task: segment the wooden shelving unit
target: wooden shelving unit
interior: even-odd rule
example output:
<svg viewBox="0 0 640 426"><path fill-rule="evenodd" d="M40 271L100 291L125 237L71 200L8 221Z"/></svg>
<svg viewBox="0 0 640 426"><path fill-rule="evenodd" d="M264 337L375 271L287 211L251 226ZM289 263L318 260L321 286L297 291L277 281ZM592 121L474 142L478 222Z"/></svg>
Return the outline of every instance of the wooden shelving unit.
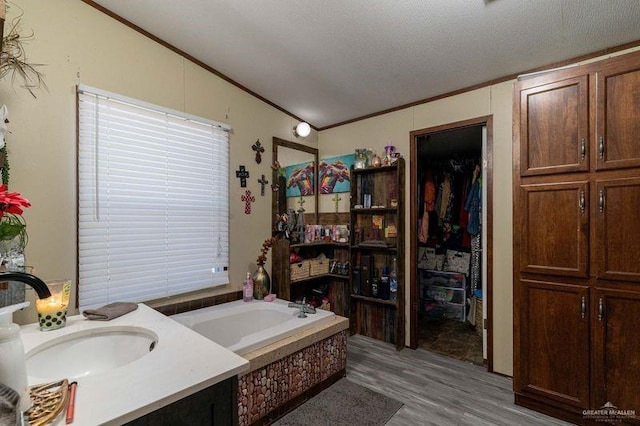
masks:
<svg viewBox="0 0 640 426"><path fill-rule="evenodd" d="M398 351L405 346L405 328L404 299L405 295L404 260L404 159L398 159L393 165L352 170L350 218L350 237L349 252L351 267L349 287L350 323L352 333L364 335L395 344ZM385 264L391 272L393 264L392 259L396 259L397 291L395 300L384 300L381 296L373 297L370 290L374 269L382 272Z"/></svg>
<svg viewBox="0 0 640 426"><path fill-rule="evenodd" d="M272 247L272 281L273 291L276 292L278 298L294 301L309 293L316 286L326 286L327 295L331 303L331 310L338 315L348 317L350 308L348 298L350 275L327 273L314 275L292 280L289 259L291 253L296 252L306 259L313 258L320 253L332 254L331 258L342 263L349 261L349 243L344 243L329 241L318 241L307 243L300 243L292 244L286 239L279 239ZM349 220L349 213L319 213L319 223L326 224L347 224Z"/></svg>

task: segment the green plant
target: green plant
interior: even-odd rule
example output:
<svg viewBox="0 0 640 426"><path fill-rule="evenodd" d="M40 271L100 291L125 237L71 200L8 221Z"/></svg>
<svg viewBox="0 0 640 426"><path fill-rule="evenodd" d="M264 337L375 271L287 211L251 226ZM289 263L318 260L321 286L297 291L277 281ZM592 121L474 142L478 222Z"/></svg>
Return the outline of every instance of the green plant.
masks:
<svg viewBox="0 0 640 426"><path fill-rule="evenodd" d="M27 57L23 44L33 38L33 32L26 36L19 34L22 13L12 20L7 33L2 40L2 48L0 52L0 80L10 75L12 83L17 79L21 80L23 88L27 89L34 98L36 97L35 91L41 87L47 89L43 74L35 68L42 65L29 63Z"/></svg>

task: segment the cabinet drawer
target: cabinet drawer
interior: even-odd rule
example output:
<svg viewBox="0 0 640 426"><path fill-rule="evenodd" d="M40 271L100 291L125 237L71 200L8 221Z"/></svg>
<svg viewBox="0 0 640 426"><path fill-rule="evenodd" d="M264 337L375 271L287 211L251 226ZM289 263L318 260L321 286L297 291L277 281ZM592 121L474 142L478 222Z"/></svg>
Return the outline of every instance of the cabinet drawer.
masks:
<svg viewBox="0 0 640 426"><path fill-rule="evenodd" d="M422 300L422 308L426 315L430 317L454 320L465 322L465 306L438 302L433 300Z"/></svg>
<svg viewBox="0 0 640 426"><path fill-rule="evenodd" d="M438 286L452 288L465 288L466 280L466 276L460 273L426 270L420 270L420 282L421 286Z"/></svg>
<svg viewBox="0 0 640 426"><path fill-rule="evenodd" d="M424 299L429 300L434 300L440 302L444 302L451 303L459 305L465 303L465 289L455 288L451 288L436 286L424 286L422 295Z"/></svg>

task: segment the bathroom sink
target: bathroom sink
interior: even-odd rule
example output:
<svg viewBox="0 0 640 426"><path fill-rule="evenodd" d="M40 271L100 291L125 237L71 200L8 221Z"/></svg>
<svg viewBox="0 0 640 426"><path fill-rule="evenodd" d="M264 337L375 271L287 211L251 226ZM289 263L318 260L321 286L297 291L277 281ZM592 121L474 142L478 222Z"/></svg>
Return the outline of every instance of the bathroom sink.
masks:
<svg viewBox="0 0 640 426"><path fill-rule="evenodd" d="M30 377L40 379L40 382L58 380L63 378L72 379L109 372L133 362L152 352L158 341L158 336L152 331L144 328L131 326L111 326L79 331L55 338L32 349L26 354L27 372Z"/></svg>

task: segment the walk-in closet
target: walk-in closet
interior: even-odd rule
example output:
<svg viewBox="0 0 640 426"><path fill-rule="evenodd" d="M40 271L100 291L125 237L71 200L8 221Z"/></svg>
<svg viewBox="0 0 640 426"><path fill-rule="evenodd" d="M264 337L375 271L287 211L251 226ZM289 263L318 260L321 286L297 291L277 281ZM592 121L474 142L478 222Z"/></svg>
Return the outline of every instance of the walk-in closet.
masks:
<svg viewBox="0 0 640 426"><path fill-rule="evenodd" d="M483 201L486 195L483 185L483 148L486 144L486 127L481 124L417 136L415 142L417 146L417 181L415 199L417 211L417 220L412 238L417 239L416 264L418 311L418 346L427 350L480 365L484 363L487 353L483 349L483 287L486 292L483 249L486 243L483 239Z"/></svg>

